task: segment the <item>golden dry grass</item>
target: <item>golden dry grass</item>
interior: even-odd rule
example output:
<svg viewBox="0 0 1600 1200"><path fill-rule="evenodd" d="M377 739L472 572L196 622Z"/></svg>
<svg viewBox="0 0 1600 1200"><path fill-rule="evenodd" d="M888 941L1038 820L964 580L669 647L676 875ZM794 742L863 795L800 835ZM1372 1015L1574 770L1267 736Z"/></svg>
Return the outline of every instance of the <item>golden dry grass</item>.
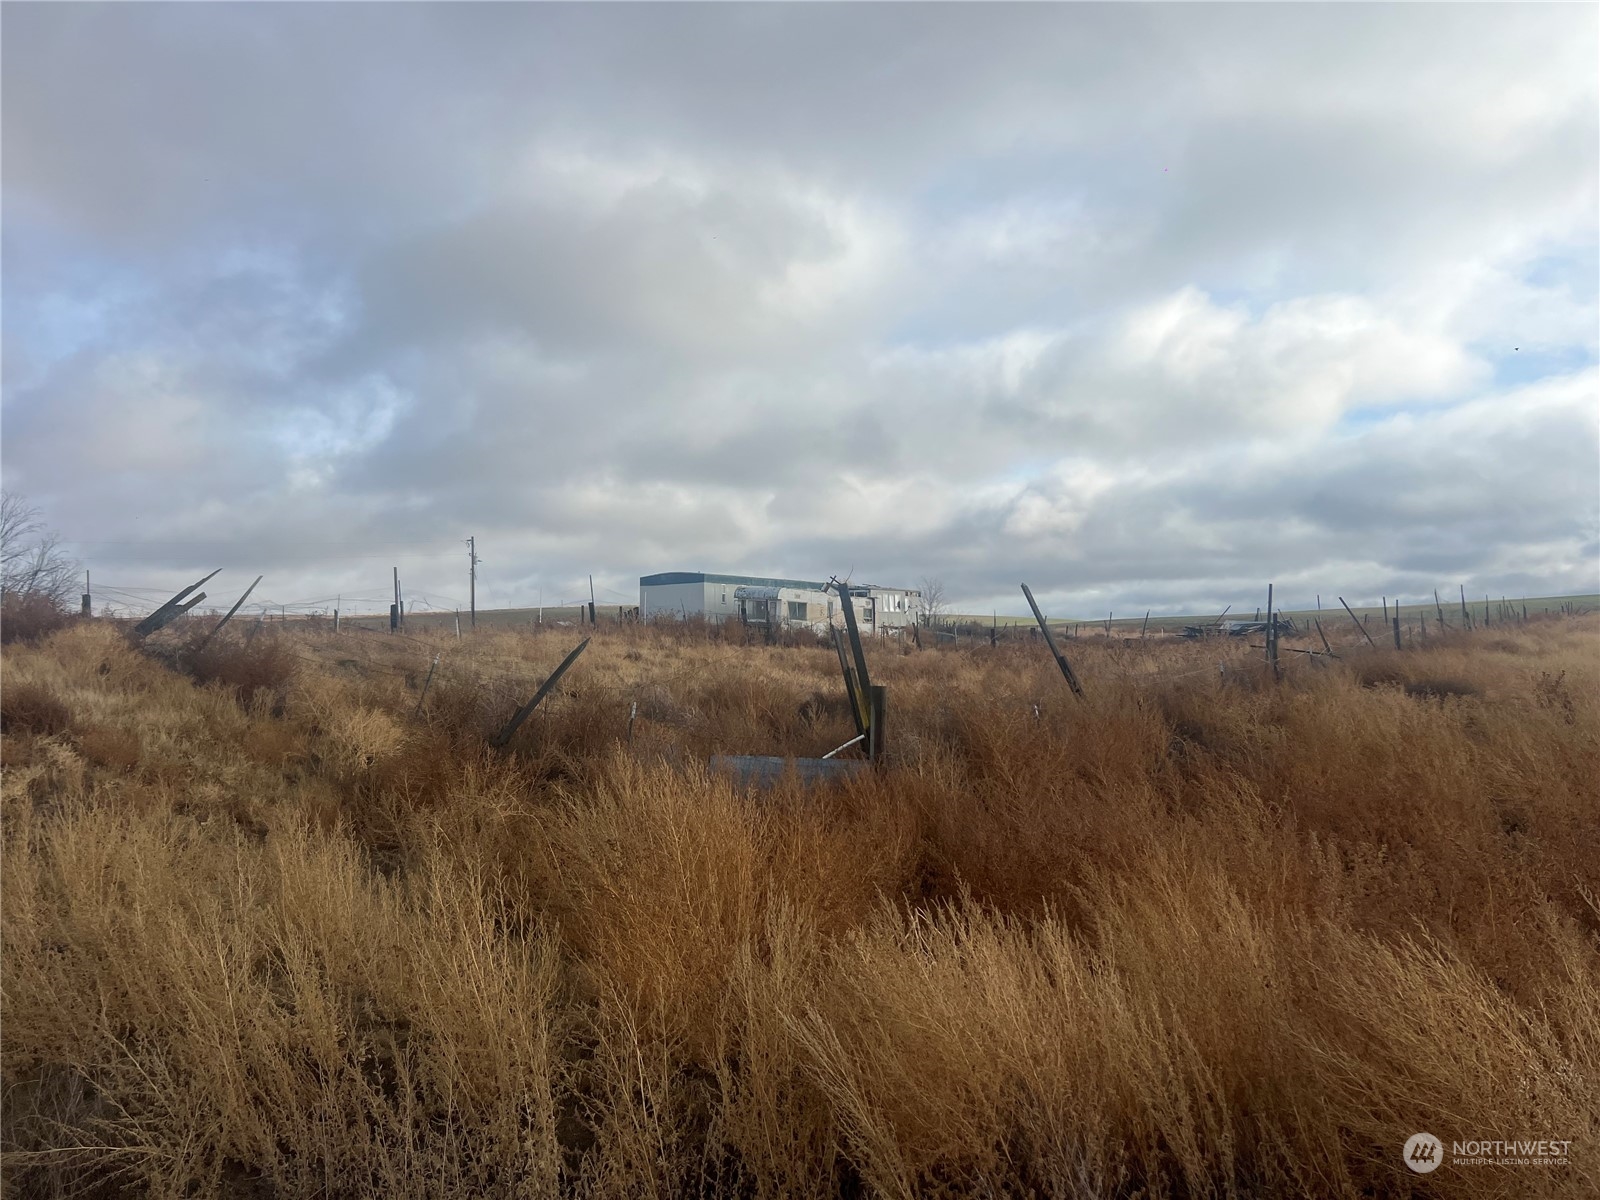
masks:
<svg viewBox="0 0 1600 1200"><path fill-rule="evenodd" d="M1548 619L1325 664L1298 659L1275 686L1240 643L1072 643L1089 701L1074 701L1040 645L869 649L876 680L890 686L890 769L834 790L745 794L704 766L712 753L821 754L851 735L831 648L757 645L707 629L606 628L504 754L486 748L490 735L577 640L574 632L482 632L474 638L312 633L215 643L202 664L168 636L165 664L97 622L4 652L4 1188L14 1196L1103 1195L1587 1196L1600 1193L1600 661L1596 619ZM1570 1138L1569 1166L1405 1170L1399 1147L1419 1129L1444 1138Z"/></svg>

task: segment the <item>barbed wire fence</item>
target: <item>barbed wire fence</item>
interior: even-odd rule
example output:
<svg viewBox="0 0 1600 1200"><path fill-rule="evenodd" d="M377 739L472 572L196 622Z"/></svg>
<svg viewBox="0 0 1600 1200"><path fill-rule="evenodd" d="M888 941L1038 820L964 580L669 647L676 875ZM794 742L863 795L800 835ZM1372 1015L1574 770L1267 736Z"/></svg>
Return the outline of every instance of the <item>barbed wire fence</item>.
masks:
<svg viewBox="0 0 1600 1200"><path fill-rule="evenodd" d="M421 716L430 685L458 684L481 690L493 688L502 701L512 694L528 695L549 663L520 657L498 660L475 652L464 634L459 597L432 592L415 592L405 605L403 617L439 619L429 626L435 637L420 637L391 621L389 596L344 595L280 598L248 594L231 614L247 641L269 624L279 633L381 635L383 652L361 650L359 639L340 639L337 650L317 652L309 642L286 647L298 661L320 668L357 667L369 678L395 677L421 693L415 711ZM1149 615L1116 637L1110 613L1104 622L1047 622L1046 626L1068 641L1095 648L1092 677L1097 681L1158 685L1195 678L1241 676L1260 664L1253 655L1240 651L1263 649L1238 638L1218 636L1213 641L1222 656L1199 667L1192 660L1165 666L1153 660L1178 642L1167 618L1160 618L1156 639L1147 638ZM1043 643L1037 625L951 622L931 644L975 651ZM173 603L168 587L96 583L100 616L124 622L147 616ZM496 621L497 628L561 630L587 624L597 605L581 597L547 605L523 609L484 610L488 614L536 613L538 617L511 625ZM1415 611L1403 618L1397 601L1391 617L1396 649L1428 644L1428 619ZM1480 627L1522 623L1530 617L1525 603L1483 598ZM1451 633L1471 631L1480 626L1461 590L1458 623L1446 623L1437 598L1438 624ZM1580 616L1592 610L1571 600L1553 608L1543 603L1534 615ZM213 632L226 620L221 602L188 611L191 625L198 617L214 621ZM1323 638L1327 652L1305 651L1307 667L1340 657ZM1339 649L1347 652L1362 645L1340 626ZM544 611L576 613L578 620L543 620ZM1350 611L1350 619L1370 645L1365 622ZM623 594L601 585L589 594L616 598ZM626 621L629 605L617 604L617 621ZM451 628L460 652L451 652ZM1094 630L1090 639L1080 637L1084 627ZM1386 618L1391 610L1386 596L1382 605ZM1275 676L1279 670L1275 657L1269 659Z"/></svg>

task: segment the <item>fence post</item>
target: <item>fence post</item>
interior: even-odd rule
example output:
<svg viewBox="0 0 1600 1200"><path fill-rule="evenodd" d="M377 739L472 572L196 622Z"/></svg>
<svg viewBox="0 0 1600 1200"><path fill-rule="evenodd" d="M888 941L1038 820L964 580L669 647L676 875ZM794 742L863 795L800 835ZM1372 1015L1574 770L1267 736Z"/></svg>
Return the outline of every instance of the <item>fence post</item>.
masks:
<svg viewBox="0 0 1600 1200"><path fill-rule="evenodd" d="M589 644L590 638L585 638L557 667L540 687L530 701L516 712L492 741L491 745L497 748L505 746L527 718L554 687L572 664Z"/></svg>
<svg viewBox="0 0 1600 1200"><path fill-rule="evenodd" d="M1045 641L1056 661L1071 690L1080 700L1085 699L1084 692L1073 670L1055 642L1047 623L1028 586L1024 582L1021 587Z"/></svg>
<svg viewBox="0 0 1600 1200"><path fill-rule="evenodd" d="M1356 626L1371 647L1375 645L1362 622L1358 620L1353 612L1342 597L1338 597L1339 601Z"/></svg>
<svg viewBox="0 0 1600 1200"><path fill-rule="evenodd" d="M433 659L419 698L413 717L420 717L431 682L440 659L440 655L436 653Z"/></svg>
<svg viewBox="0 0 1600 1200"><path fill-rule="evenodd" d="M1267 623L1267 635L1268 654L1275 683L1281 680L1281 671L1279 661L1279 646L1278 623L1275 617L1273 598L1273 585L1269 583Z"/></svg>
<svg viewBox="0 0 1600 1200"><path fill-rule="evenodd" d="M239 599L203 639L198 649L203 650L222 628L235 614L245 602L264 576L258 575L255 580L245 591Z"/></svg>
<svg viewBox="0 0 1600 1200"><path fill-rule="evenodd" d="M870 716L868 730L868 758L875 762L881 762L885 752L886 744L885 722L887 703L887 688L883 685L870 685L869 691Z"/></svg>

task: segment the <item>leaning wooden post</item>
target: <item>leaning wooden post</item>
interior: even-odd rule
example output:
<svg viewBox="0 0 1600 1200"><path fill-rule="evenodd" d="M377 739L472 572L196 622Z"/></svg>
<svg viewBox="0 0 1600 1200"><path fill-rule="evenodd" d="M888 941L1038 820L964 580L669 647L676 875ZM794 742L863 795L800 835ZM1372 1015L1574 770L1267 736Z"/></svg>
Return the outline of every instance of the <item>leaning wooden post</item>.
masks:
<svg viewBox="0 0 1600 1200"><path fill-rule="evenodd" d="M1081 699L1085 699L1085 694L1072 668L1056 643L1028 585L1024 582L1021 587L1046 642L1071 690Z"/></svg>
<svg viewBox="0 0 1600 1200"><path fill-rule="evenodd" d="M861 708L870 730L870 694L871 682L860 634L849 593L848 585L835 579L833 583L840 598L842 612L855 668L855 682Z"/></svg>
<svg viewBox="0 0 1600 1200"><path fill-rule="evenodd" d="M1472 624L1471 617L1464 594L1464 584L1460 585L1460 601L1464 624L1465 627L1470 630Z"/></svg>
<svg viewBox="0 0 1600 1200"><path fill-rule="evenodd" d="M1370 646L1375 646L1365 627L1355 615L1341 596L1338 598L1341 604L1356 626Z"/></svg>
<svg viewBox="0 0 1600 1200"><path fill-rule="evenodd" d="M1141 641L1145 638L1147 634L1148 622L1150 614L1150 610L1147 611L1141 627Z"/></svg>
<svg viewBox="0 0 1600 1200"><path fill-rule="evenodd" d="M260 582L263 576L258 575L255 580L205 637L196 650L203 650L222 628L235 614Z"/></svg>
<svg viewBox="0 0 1600 1200"><path fill-rule="evenodd" d="M419 698L413 717L420 717L431 682L440 659L440 655L436 653L433 659Z"/></svg>
<svg viewBox="0 0 1600 1200"><path fill-rule="evenodd" d="M854 672L850 666L845 653L843 636L838 627L834 625L833 629L835 646L842 677L850 706L852 719L859 736L865 736L867 729L867 713L862 711Z"/></svg>
<svg viewBox="0 0 1600 1200"><path fill-rule="evenodd" d="M187 611L206 596L202 593L186 605L181 602L220 572L220 567L195 583L181 590L134 627L134 635L141 638L158 630Z"/></svg>
<svg viewBox="0 0 1600 1200"><path fill-rule="evenodd" d="M590 639L586 637L562 662L543 683L528 703L517 711L492 741L491 745L497 748L503 747L507 744L527 718L554 687L568 669L573 664L589 643Z"/></svg>
<svg viewBox="0 0 1600 1200"><path fill-rule="evenodd" d="M1313 623L1324 646L1324 649L1328 656L1333 657L1338 657L1332 650L1327 638L1320 625L1320 620L1313 617Z"/></svg>
<svg viewBox="0 0 1600 1200"><path fill-rule="evenodd" d="M1392 618L1393 622L1393 635L1395 647L1398 650L1402 649L1401 630L1400 616L1396 615Z"/></svg>

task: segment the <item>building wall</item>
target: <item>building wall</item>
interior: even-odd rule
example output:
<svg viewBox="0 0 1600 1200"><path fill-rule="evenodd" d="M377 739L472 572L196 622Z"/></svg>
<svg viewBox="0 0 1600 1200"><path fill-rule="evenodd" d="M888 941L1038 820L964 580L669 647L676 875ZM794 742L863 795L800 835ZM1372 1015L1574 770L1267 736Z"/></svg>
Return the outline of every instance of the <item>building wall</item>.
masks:
<svg viewBox="0 0 1600 1200"><path fill-rule="evenodd" d="M704 614L706 610L708 585L701 583L682 583L676 584L654 585L640 589L642 611L646 620L673 618L692 617Z"/></svg>
<svg viewBox="0 0 1600 1200"><path fill-rule="evenodd" d="M720 622L738 615L739 607L734 595L737 584L725 582L707 582L704 586L705 600L705 611L710 619Z"/></svg>
<svg viewBox="0 0 1600 1200"><path fill-rule="evenodd" d="M872 590L877 628L883 630L903 628L916 623L921 609L921 593L908 589L878 588Z"/></svg>

